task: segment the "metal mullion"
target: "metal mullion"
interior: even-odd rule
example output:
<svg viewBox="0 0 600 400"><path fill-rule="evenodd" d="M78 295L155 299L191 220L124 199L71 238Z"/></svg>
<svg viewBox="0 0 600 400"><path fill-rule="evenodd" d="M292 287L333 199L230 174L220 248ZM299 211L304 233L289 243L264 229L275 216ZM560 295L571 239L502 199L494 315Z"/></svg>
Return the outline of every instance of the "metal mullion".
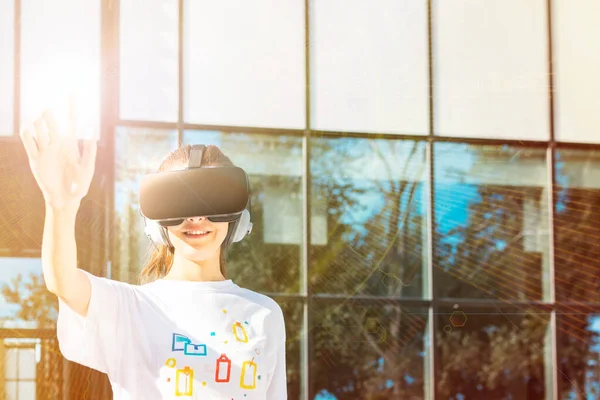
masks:
<svg viewBox="0 0 600 400"><path fill-rule="evenodd" d="M407 140L427 140L430 135L404 133L368 132L355 132L333 131L315 130L311 130L312 137L327 138L352 138L363 139L363 138L374 139Z"/></svg>
<svg viewBox="0 0 600 400"><path fill-rule="evenodd" d="M548 147L550 141L508 139L492 138L460 137L461 136L435 136L432 134L422 135L424 134L372 132L374 133L364 132L321 131L312 131L313 136L318 137L336 138L341 137L345 138L349 137L354 138L384 139L397 140L433 140L437 142L461 143L477 145L498 146L508 145L510 146L529 147L540 148L544 149ZM433 126L433 115L430 118L430 125Z"/></svg>
<svg viewBox="0 0 600 400"><path fill-rule="evenodd" d="M587 312L575 313L567 313L557 312L557 314L584 314L586 315L591 314L600 313L600 303L588 302L566 301L560 301L559 303L555 304L554 309L569 309L578 308L588 310Z"/></svg>
<svg viewBox="0 0 600 400"><path fill-rule="evenodd" d="M119 116L120 97L119 92L120 66L120 0L103 0L101 4L101 50L102 54L101 67L104 79L100 82L101 90L100 130L101 134L99 143L106 153L105 159L107 163L101 163L104 175L105 211L105 238L105 257L107 278L118 279L120 271L113 271L114 250L117 246L117 236L114 228L115 192L115 148L116 122Z"/></svg>
<svg viewBox="0 0 600 400"><path fill-rule="evenodd" d="M428 277L427 294L431 300L428 310L428 315L427 334L428 340L426 346L429 346L429 351L426 353L428 357L424 367L426 375L428 379L424 392L425 398L438 399L437 387L436 383L439 378L436 366L438 360L436 346L436 333L439 329L436 317L436 312L438 308L437 301L434 290L434 253L435 211L434 162L434 141L435 135L434 100L433 35L433 19L432 0L427 0L427 28L428 50L429 110L429 124L428 141L426 149L426 159L428 175L428 205L429 217L427 223L427 246L428 250L427 265L427 273Z"/></svg>
<svg viewBox="0 0 600 400"><path fill-rule="evenodd" d="M389 305L400 306L410 308L421 308L430 307L433 301L429 300L424 300L395 297L378 297L374 296L370 297L359 297L351 296L351 305L357 305L370 306ZM327 297L312 295L313 304L338 306L347 303L348 295L337 297Z"/></svg>
<svg viewBox="0 0 600 400"><path fill-rule="evenodd" d="M405 134L356 132L324 131L312 130L312 137L335 138L381 139L396 140L410 140L419 141L426 140L443 143L448 143L465 144L487 146L510 146L528 148L546 149L551 145L551 141L508 139L492 138L459 137ZM568 142L555 143L556 147L562 148L592 150L596 149L600 151L600 143Z"/></svg>
<svg viewBox="0 0 600 400"><path fill-rule="evenodd" d="M352 303L365 304L386 302L384 303L398 304L410 307L426 307L431 304L431 300L427 300L418 298L411 298L392 296L361 295L360 295L352 295ZM315 293L310 296L315 301L321 303L334 303L343 302L348 299L348 294L341 294Z"/></svg>
<svg viewBox="0 0 600 400"><path fill-rule="evenodd" d="M302 189L303 197L303 218L302 263L301 267L302 283L301 293L306 296L303 312L303 334L304 346L302 346L301 367L301 399L309 400L313 387L313 381L310 376L309 366L314 358L314 350L312 334L313 318L312 314L313 294L309 281L310 273L311 217L311 174L310 165L312 140L311 124L310 77L310 0L304 0L305 36L305 129L302 133L303 159Z"/></svg>
<svg viewBox="0 0 600 400"><path fill-rule="evenodd" d="M134 120L130 120L116 119L116 125L119 126L131 128L141 128L170 130L174 130L178 128L177 122L170 122L150 121Z"/></svg>
<svg viewBox="0 0 600 400"><path fill-rule="evenodd" d="M490 299L486 298L439 298L435 300L437 304L443 307L447 306L451 306L457 303L466 304L475 309L479 308L483 309L491 307ZM506 299L498 298L500 299L495 299L497 303L493 304L494 307L512 307L531 306L543 308L544 307L550 308L551 304L542 300L522 301L513 301ZM501 301L504 304L496 304Z"/></svg>
<svg viewBox="0 0 600 400"><path fill-rule="evenodd" d="M183 42L184 30L184 0L178 0L178 118L176 126L178 138L178 146L181 146L183 141L184 119L184 74L183 62L184 56L183 52L184 50Z"/></svg>
<svg viewBox="0 0 600 400"><path fill-rule="evenodd" d="M201 124L169 122L134 120L118 120L116 125L125 127L144 128L156 129L173 130L179 129L184 130L217 131L227 133L245 133L268 134L280 136L282 135L302 137L307 131L298 129L276 128L268 128L244 126L209 125Z"/></svg>
<svg viewBox="0 0 600 400"><path fill-rule="evenodd" d="M548 178L549 182L548 193L548 229L549 241L548 270L549 280L548 284L549 288L549 301L552 306L550 313L549 330L549 341L550 345L549 354L549 360L550 364L546 370L549 373L547 377L546 388L548 389L546 395L546 399L557 398L558 394L558 387L557 364L558 356L557 343L556 280L555 264L556 260L555 250L556 248L555 223L556 219L555 194L556 171L555 166L555 149L553 145L548 148L548 160L549 168Z"/></svg>
<svg viewBox="0 0 600 400"><path fill-rule="evenodd" d="M555 149L560 149L579 150L596 151L600 151L600 143L593 143L571 142L554 142L553 145Z"/></svg>
<svg viewBox="0 0 600 400"><path fill-rule="evenodd" d="M458 144L468 144L488 146L514 146L531 148L546 149L551 146L559 150L573 150L600 151L600 143L566 142L558 142L554 143L548 142L514 140L492 139L438 137L431 138L427 135L421 135L417 136L375 133L339 132L327 132L310 130L311 138L340 138L377 139L405 140L443 142ZM242 126L225 126L190 124L183 124L183 130L203 130L218 131L226 133L248 133L265 134L279 136L291 136L302 137L307 134L304 130L281 128L266 128ZM178 124L174 122L168 122L115 119L114 126L155 129L172 130L178 129ZM0 136L0 143L14 143L17 139L20 143L18 135Z"/></svg>
<svg viewBox="0 0 600 400"><path fill-rule="evenodd" d="M427 146L428 180L428 186L429 216L428 220L427 245L428 249L427 266L428 282L427 289L430 300L428 319L428 344L429 348L426 374L428 378L425 394L432 399L438 398L437 393L437 387L436 383L439 378L436 366L437 359L435 333L439 330L436 314L439 306L434 289L434 249L435 231L434 170L433 166L434 156L434 142L430 141Z"/></svg>
<svg viewBox="0 0 600 400"><path fill-rule="evenodd" d="M20 356L20 352L19 348L17 348L16 355L16 362L17 366L16 371L16 375L17 375L15 380L16 382L16 398L19 399L19 390L20 384L19 386L20 371L20 367L19 369L20 363L19 364Z"/></svg>
<svg viewBox="0 0 600 400"><path fill-rule="evenodd" d="M20 22L21 18L21 0L14 0L14 42L13 57L14 55L13 66L14 69L13 74L13 135L12 137L20 140L20 104L21 100L20 79L21 74L20 73L21 64L20 60L21 48L21 26Z"/></svg>
<svg viewBox="0 0 600 400"><path fill-rule="evenodd" d="M245 133L268 134L279 136L283 135L303 137L306 131L301 129L275 128L251 126L238 126L216 125L195 124L187 123L182 124L184 130L203 130L224 132L231 133Z"/></svg>
<svg viewBox="0 0 600 400"><path fill-rule="evenodd" d="M300 300L304 301L306 297L305 295L294 293L271 292L266 292L262 291L260 293L269 297L284 300L293 300L297 301Z"/></svg>
<svg viewBox="0 0 600 400"><path fill-rule="evenodd" d="M303 327L303 335L305 342L303 349L302 359L306 361L302 366L302 383L303 399L308 400L311 392L312 394L312 379L310 379L309 366L313 358L313 350L311 330L313 322L311 310L312 311L313 295L309 280L311 233L311 190L310 161L310 131L307 131L302 141L303 150L302 152L303 156L302 160L303 168L302 180L303 214L303 237L301 249L301 281L302 283L301 292L306 298L303 316L304 320Z"/></svg>
<svg viewBox="0 0 600 400"><path fill-rule="evenodd" d="M556 308L556 275L555 268L556 258L555 253L556 245L555 226L556 216L555 197L556 175L556 146L555 123L554 83L553 60L552 11L552 0L547 0L546 4L547 8L547 27L548 71L548 95L550 142L547 149L548 175L548 209L549 261L548 269L549 279L549 302L553 305L550 316L548 336L550 349L544 349L545 358L550 364L546 369L547 373L546 384L546 399L557 398L559 392L558 381L557 317Z"/></svg>

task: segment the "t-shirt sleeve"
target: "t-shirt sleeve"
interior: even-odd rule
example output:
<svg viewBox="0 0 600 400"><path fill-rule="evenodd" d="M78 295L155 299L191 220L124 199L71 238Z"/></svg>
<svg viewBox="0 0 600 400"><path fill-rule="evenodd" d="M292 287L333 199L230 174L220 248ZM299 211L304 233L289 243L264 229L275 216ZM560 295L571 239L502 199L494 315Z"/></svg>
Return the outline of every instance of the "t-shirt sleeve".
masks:
<svg viewBox="0 0 600 400"><path fill-rule="evenodd" d="M60 351L66 359L110 375L121 361L117 358L124 353L120 350L125 344L123 336L131 319L127 317L127 312L135 298L131 285L122 282L96 276L82 270L89 277L91 285L91 296L87 316L83 317L72 309L59 297L59 306L57 322L57 335Z"/></svg>
<svg viewBox="0 0 600 400"><path fill-rule="evenodd" d="M284 400L288 399L287 392L286 352L286 335L284 318L281 309L279 309L279 316L276 321L276 325L277 325L273 331L278 332L277 336L275 337L273 359L275 360L274 367L271 373L267 389L267 400Z"/></svg>

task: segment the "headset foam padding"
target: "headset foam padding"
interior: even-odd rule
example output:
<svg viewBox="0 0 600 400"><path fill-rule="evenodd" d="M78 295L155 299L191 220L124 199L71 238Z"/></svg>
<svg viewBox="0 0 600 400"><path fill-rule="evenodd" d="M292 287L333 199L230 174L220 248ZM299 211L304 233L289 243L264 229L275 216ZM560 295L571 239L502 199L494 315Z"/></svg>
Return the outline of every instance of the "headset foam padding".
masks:
<svg viewBox="0 0 600 400"><path fill-rule="evenodd" d="M230 225L232 229L232 233L228 236L227 240L228 244L231 243L239 242L244 239L244 237L250 233L252 229L252 223L250 220L250 213L246 208L242 213L239 219Z"/></svg>

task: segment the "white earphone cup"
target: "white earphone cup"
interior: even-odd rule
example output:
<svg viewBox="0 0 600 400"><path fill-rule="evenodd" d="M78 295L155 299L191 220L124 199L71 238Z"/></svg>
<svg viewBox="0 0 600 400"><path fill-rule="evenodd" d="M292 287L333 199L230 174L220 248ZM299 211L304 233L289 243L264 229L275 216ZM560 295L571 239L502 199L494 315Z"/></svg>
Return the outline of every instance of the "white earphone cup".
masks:
<svg viewBox="0 0 600 400"><path fill-rule="evenodd" d="M164 228L156 222L151 220L145 219L145 232L148 237L156 246L167 245L168 241L165 237Z"/></svg>
<svg viewBox="0 0 600 400"><path fill-rule="evenodd" d="M250 214L247 209L243 211L239 221L235 225L235 231L232 237L231 242L239 242L244 239L245 236L251 232L252 228L252 224L250 220Z"/></svg>

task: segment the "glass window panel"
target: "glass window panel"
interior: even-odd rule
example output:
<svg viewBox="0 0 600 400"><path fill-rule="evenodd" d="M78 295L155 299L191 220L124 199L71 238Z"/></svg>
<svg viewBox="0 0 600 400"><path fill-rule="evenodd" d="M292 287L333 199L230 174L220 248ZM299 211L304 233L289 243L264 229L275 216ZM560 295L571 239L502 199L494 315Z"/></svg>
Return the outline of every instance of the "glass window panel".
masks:
<svg viewBox="0 0 600 400"><path fill-rule="evenodd" d="M558 301L588 302L600 302L600 214L599 210L600 202L600 151L582 150L558 150L556 156L556 175L557 185L555 199L556 203L555 236L556 243L555 258L556 280L556 293Z"/></svg>
<svg viewBox="0 0 600 400"><path fill-rule="evenodd" d="M11 0L0 1L0 61L0 89L0 128L0 136L13 134L14 100L14 50L14 18L14 6L15 2Z"/></svg>
<svg viewBox="0 0 600 400"><path fill-rule="evenodd" d="M120 61L119 65L120 81L120 118L130 120L160 121L171 122L178 120L178 57L179 52L178 45L178 0L120 0Z"/></svg>
<svg viewBox="0 0 600 400"><path fill-rule="evenodd" d="M581 0L575 1L557 0L552 2L553 6L553 57L555 116L555 135L557 140L562 141L600 143L600 136L596 128L600 125L600 115L597 111L600 107L600 98L597 94L600 90L600 79L597 72L600 68L600 44L597 39L600 34L600 26L597 22L600 18L600 9L597 0Z"/></svg>
<svg viewBox="0 0 600 400"><path fill-rule="evenodd" d="M386 303L381 301L362 304L350 300L339 304L324 304L320 302L314 303L312 329L314 352L310 370L314 393L309 394L311 399L426 399L425 388L429 380L426 370L427 356L426 346L427 310Z"/></svg>
<svg viewBox="0 0 600 400"><path fill-rule="evenodd" d="M55 325L58 309L58 301L56 296L47 290L43 277L41 258L0 257L0 295L0 328L42 328L53 329ZM24 363L22 354L20 364ZM22 369L20 374L25 373Z"/></svg>
<svg viewBox="0 0 600 400"><path fill-rule="evenodd" d="M65 131L68 125L67 97L71 95L76 96L79 123L81 127L99 128L100 80L100 45L101 1L58 0L49 2L44 0L22 0L21 5L21 73L20 77L21 93L21 122L24 128L31 124L47 108L54 109L59 129ZM81 135L88 135L89 131L82 131Z"/></svg>
<svg viewBox="0 0 600 400"><path fill-rule="evenodd" d="M177 148L178 139L177 131L142 128L132 128L116 127L115 150L115 214L118 238L118 248L114 250L115 255L113 267L118 275L111 278L130 283L138 283L138 279L147 255L151 254L154 248L152 244L144 233L144 222L139 212L139 185L142 178L146 174L156 172L162 161L169 153Z"/></svg>
<svg viewBox="0 0 600 400"><path fill-rule="evenodd" d="M310 31L312 128L319 130L427 134L429 130L429 96L427 14L427 3L423 1L406 2L391 0L372 2L361 0L333 0L325 1L311 0L310 5L311 26Z"/></svg>
<svg viewBox="0 0 600 400"><path fill-rule="evenodd" d="M184 96L185 122L191 123L239 126L251 126L301 129L305 127L305 31L304 0L290 0L283 2L274 0L236 1L227 3L203 0L186 0L185 6L184 43Z"/></svg>
<svg viewBox="0 0 600 400"><path fill-rule="evenodd" d="M66 387L62 389L68 372L63 368L64 358L60 350L60 346L56 338L48 338L46 339L37 339L36 350L38 353L38 375L36 381L36 391L45 395L47 399L63 399L69 396L62 396L63 392L67 391ZM82 384L82 378L78 381ZM41 395L39 400L42 400ZM91 384L95 387L95 384Z"/></svg>
<svg viewBox="0 0 600 400"><path fill-rule="evenodd" d="M310 274L313 291L323 293L367 294L402 297L428 297L426 268L427 262L427 199L426 194L428 178L425 157L426 142L343 138L339 139L314 139L311 154L311 208L325 220L322 224L324 242L312 243Z"/></svg>
<svg viewBox="0 0 600 400"><path fill-rule="evenodd" d="M492 0L484 1L457 0L453 1L436 1L432 3L433 10L434 110L436 134L449 136L549 140L547 19L546 0Z"/></svg>
<svg viewBox="0 0 600 400"><path fill-rule="evenodd" d="M10 226L11 229L0 229L0 256L22 256L26 250L34 251L38 255L41 246L45 213L45 204L43 196L32 174L26 152L20 140L3 141L0 147L0 196L1 211L0 216L0 226Z"/></svg>
<svg viewBox="0 0 600 400"><path fill-rule="evenodd" d="M600 399L600 372L598 368L598 361L600 357L600 315L577 313L564 309L557 316L557 321L558 369L559 399Z"/></svg>
<svg viewBox="0 0 600 400"><path fill-rule="evenodd" d="M6 400L20 400L17 394L17 382L13 381L7 381L6 384Z"/></svg>
<svg viewBox="0 0 600 400"><path fill-rule="evenodd" d="M20 383L19 381L19 393L18 400L36 400L36 383L34 382L25 382L21 381Z"/></svg>
<svg viewBox="0 0 600 400"><path fill-rule="evenodd" d="M35 380L36 376L36 359L35 348L21 348L19 351L19 380Z"/></svg>
<svg viewBox="0 0 600 400"><path fill-rule="evenodd" d="M475 309L460 305L441 308L435 313L439 328L436 332L436 352L439 356L436 365L439 379L436 383L440 398L449 399L546 399L546 381L552 379L546 375L554 367L549 363L550 353L548 336L549 316L540 309L531 307L522 309L508 308Z"/></svg>
<svg viewBox="0 0 600 400"><path fill-rule="evenodd" d="M457 298L496 298L516 300L549 300L549 268L548 206L546 150L504 146L479 146L449 143L437 143L434 147L435 152L434 173L435 196L434 201L436 230L434 234L434 289L437 296Z"/></svg>
<svg viewBox="0 0 600 400"><path fill-rule="evenodd" d="M227 268L229 276L238 284L251 290L271 292L298 292L300 288L300 267L303 224L301 183L302 179L302 140L298 137L237 133L231 134L202 131L185 131L183 140L184 144L210 144L218 146L227 157L236 165L244 169L249 176L251 193L251 214L254 225L251 234L242 241L231 246L228 257ZM313 221L319 220L318 215L313 215Z"/></svg>
<svg viewBox="0 0 600 400"><path fill-rule="evenodd" d="M4 362L5 366L5 379L9 380L13 380L18 378L18 348L9 348L4 352L5 356Z"/></svg>

